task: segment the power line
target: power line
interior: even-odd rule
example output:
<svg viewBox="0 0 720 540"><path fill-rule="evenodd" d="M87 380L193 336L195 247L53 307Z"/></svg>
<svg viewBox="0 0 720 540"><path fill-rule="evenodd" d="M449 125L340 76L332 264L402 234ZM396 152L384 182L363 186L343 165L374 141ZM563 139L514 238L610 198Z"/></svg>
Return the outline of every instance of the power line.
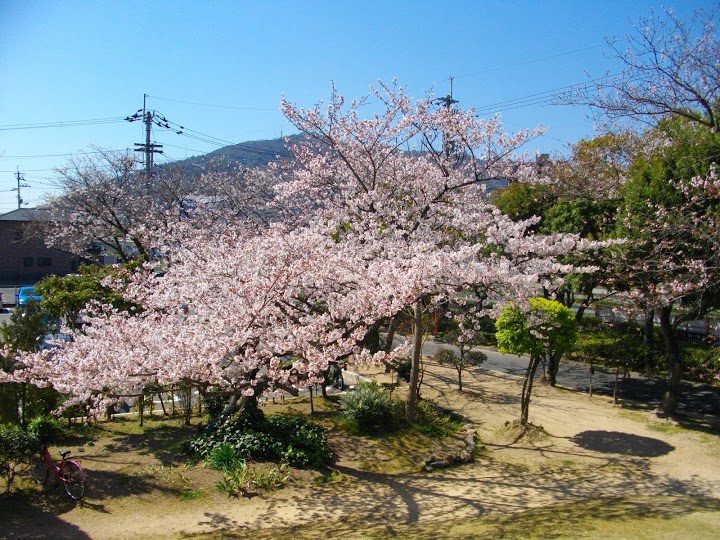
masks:
<svg viewBox="0 0 720 540"><path fill-rule="evenodd" d="M46 172L53 171L56 169L25 169L25 172ZM15 171L13 170L0 170L0 173L15 173Z"/></svg>
<svg viewBox="0 0 720 540"><path fill-rule="evenodd" d="M72 127L92 125L119 123L125 120L121 117L113 117L111 118L89 119L38 123L20 124L12 124L0 125L0 131L32 129L57 128Z"/></svg>
<svg viewBox="0 0 720 540"><path fill-rule="evenodd" d="M107 150L100 150L98 151L86 151L73 153L53 154L22 155L0 155L0 159L26 159L37 158L60 157L70 157L88 155L92 154L105 153Z"/></svg>

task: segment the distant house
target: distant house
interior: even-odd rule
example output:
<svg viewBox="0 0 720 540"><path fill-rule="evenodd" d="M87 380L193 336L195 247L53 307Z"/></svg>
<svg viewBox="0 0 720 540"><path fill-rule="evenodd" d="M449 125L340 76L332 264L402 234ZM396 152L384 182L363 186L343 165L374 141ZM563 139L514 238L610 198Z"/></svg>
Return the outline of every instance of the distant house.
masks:
<svg viewBox="0 0 720 540"><path fill-rule="evenodd" d="M63 276L77 271L80 259L76 255L46 246L39 230L38 224L49 220L49 211L42 209L19 209L0 215L0 285L13 286L34 284L47 275L54 275Z"/></svg>

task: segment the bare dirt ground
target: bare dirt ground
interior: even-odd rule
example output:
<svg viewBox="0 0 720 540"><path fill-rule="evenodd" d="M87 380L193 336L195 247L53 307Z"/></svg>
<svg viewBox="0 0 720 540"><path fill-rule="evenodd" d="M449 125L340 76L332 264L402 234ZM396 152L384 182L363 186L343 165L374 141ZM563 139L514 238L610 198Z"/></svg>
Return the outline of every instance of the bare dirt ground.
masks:
<svg viewBox="0 0 720 540"><path fill-rule="evenodd" d="M694 538L717 538L720 534L720 439L717 434L679 428L646 412L613 406L607 399L537 385L529 412L532 424L543 428L521 437L511 423L519 416L520 381L513 377L475 370L464 373L465 392L456 391L456 371L430 365L423 384L423 396L463 415L485 445L473 463L430 472L421 470L425 458L460 445L460 440L428 441L430 448L409 440L360 439L331 430L330 439L338 460L334 471L324 473L295 471L287 488L247 498L233 499L213 488L221 473L198 466L187 467L162 437L183 435L160 428L145 435L116 433L75 454L89 473L90 483L86 498L79 504L68 501L57 487L41 490L28 486L23 493L0 498L0 536L6 538L96 538L101 539L211 537L216 538L359 538L399 536L409 538L602 538L683 538L684 530ZM386 383L388 377L377 369L359 370ZM308 411L307 400L292 407Z"/></svg>

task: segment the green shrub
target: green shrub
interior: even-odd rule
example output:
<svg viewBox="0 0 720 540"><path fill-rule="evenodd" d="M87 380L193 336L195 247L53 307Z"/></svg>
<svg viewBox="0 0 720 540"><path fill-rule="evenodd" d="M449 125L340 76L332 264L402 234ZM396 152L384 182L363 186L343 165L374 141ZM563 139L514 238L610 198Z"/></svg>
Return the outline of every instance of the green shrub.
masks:
<svg viewBox="0 0 720 540"><path fill-rule="evenodd" d="M281 443L278 456L293 466L301 468L310 467L318 467L330 461L331 455L323 428L300 417L287 415L276 415L268 417L268 423L271 427L270 434Z"/></svg>
<svg viewBox="0 0 720 540"><path fill-rule="evenodd" d="M274 415L266 419L261 411L257 410L231 418L223 422L218 421L209 423L204 433L190 442L191 450L209 463L231 461L230 450L222 448L231 448L238 460L255 459L282 460L297 468L318 467L330 461L331 455L323 428L300 417L281 415Z"/></svg>
<svg viewBox="0 0 720 540"><path fill-rule="evenodd" d="M639 332L633 329L614 328L612 329L597 327L579 334L570 355L571 359L612 367L624 367L645 372L656 372L662 370L664 363L663 358L658 354L650 355L647 347L643 342L643 337Z"/></svg>
<svg viewBox="0 0 720 540"><path fill-rule="evenodd" d="M31 420L28 426L28 432L34 434L41 444L49 445L58 440L62 432L62 429L60 423L56 417L44 415L35 418Z"/></svg>
<svg viewBox="0 0 720 540"><path fill-rule="evenodd" d="M361 433L369 434L392 430L398 428L402 422L403 412L402 402L393 399L388 391L382 388L375 381L358 384L355 390L342 396L341 401L341 408L343 416Z"/></svg>
<svg viewBox="0 0 720 540"><path fill-rule="evenodd" d="M682 357L685 375L692 380L706 382L712 382L717 380L720 376L720 349L714 347L698 345L686 345L682 347Z"/></svg>
<svg viewBox="0 0 720 540"><path fill-rule="evenodd" d="M226 404L226 400L220 397L202 397L203 406L208 415L211 420L215 420L219 418L224 409Z"/></svg>
<svg viewBox="0 0 720 540"><path fill-rule="evenodd" d="M234 446L227 444L222 444L212 449L205 460L206 464L215 469L222 470L229 470L237 467L243 461Z"/></svg>
<svg viewBox="0 0 720 540"><path fill-rule="evenodd" d="M0 473L4 477L6 484L6 491L10 492L17 472L25 468L32 458L39 454L40 447L40 443L34 434L23 431L19 426L11 424L0 425Z"/></svg>
<svg viewBox="0 0 720 540"><path fill-rule="evenodd" d="M417 430L432 436L439 437L445 436L457 431L462 428L462 417L454 413L448 411L441 408L431 400L422 399L417 402L415 421L412 426Z"/></svg>

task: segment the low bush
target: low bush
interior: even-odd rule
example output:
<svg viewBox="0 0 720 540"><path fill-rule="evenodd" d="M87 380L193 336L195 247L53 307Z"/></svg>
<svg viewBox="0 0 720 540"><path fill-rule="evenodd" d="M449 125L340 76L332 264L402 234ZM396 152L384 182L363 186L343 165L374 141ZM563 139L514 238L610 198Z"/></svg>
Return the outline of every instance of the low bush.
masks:
<svg viewBox="0 0 720 540"><path fill-rule="evenodd" d="M31 459L39 454L39 450L40 442L34 434L23 431L19 426L12 424L0 425L0 474L4 478L7 493L12 491L15 476L20 471L26 468Z"/></svg>
<svg viewBox="0 0 720 540"><path fill-rule="evenodd" d="M389 392L374 382L368 382L357 385L355 390L342 396L341 401L341 409L343 417L360 433L369 434L378 433L384 431L391 431L398 428L402 422L404 408L402 402L392 398Z"/></svg>
<svg viewBox="0 0 720 540"><path fill-rule="evenodd" d="M684 366L684 370L687 377L692 380L704 382L713 382L720 379L720 348L703 345L686 345L682 347L682 358Z"/></svg>
<svg viewBox="0 0 720 540"><path fill-rule="evenodd" d="M41 444L50 445L58 440L62 432L62 428L59 421L56 417L44 415L33 419L29 422L27 431L35 436Z"/></svg>
<svg viewBox="0 0 720 540"><path fill-rule="evenodd" d="M311 467L318 467L331 461L331 455L323 427L296 416L284 415L273 415L268 418L267 423L271 426L270 433L276 441L281 443L278 452L279 457L293 466L302 468Z"/></svg>
<svg viewBox="0 0 720 540"><path fill-rule="evenodd" d="M212 449L208 454L205 460L205 463L212 468L220 470L228 470L238 467L242 460L238 452L232 444L222 444Z"/></svg>
<svg viewBox="0 0 720 540"><path fill-rule="evenodd" d="M455 413L445 410L441 408L431 400L421 399L416 403L416 416L413 426L416 430L431 436L442 437L458 431L462 428L462 417Z"/></svg>
<svg viewBox="0 0 720 540"><path fill-rule="evenodd" d="M256 459L281 460L297 468L318 467L330 461L331 456L324 430L318 425L299 417L283 415L276 415L266 418L256 407L253 411L245 411L241 414L223 421L218 420L209 423L204 433L190 442L190 450L204 460L212 462L230 461L230 451L223 448L230 447L238 460Z"/></svg>

